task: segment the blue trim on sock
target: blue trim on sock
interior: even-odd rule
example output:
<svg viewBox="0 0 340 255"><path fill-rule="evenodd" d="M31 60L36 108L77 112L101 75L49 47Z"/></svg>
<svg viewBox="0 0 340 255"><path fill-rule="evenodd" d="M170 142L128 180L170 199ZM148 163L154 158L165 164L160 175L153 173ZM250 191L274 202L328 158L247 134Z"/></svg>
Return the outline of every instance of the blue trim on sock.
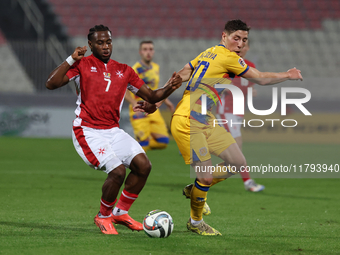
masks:
<svg viewBox="0 0 340 255"><path fill-rule="evenodd" d="M155 139L158 143L162 143L167 144L169 143L169 137L161 137L156 139Z"/></svg>
<svg viewBox="0 0 340 255"><path fill-rule="evenodd" d="M232 175L235 175L235 173L229 171L229 167L228 169L226 162L224 162L224 166L226 166L227 170L228 173Z"/></svg>
<svg viewBox="0 0 340 255"><path fill-rule="evenodd" d="M148 140L146 141L140 141L139 144L143 147L148 146L149 145L149 141Z"/></svg>
<svg viewBox="0 0 340 255"><path fill-rule="evenodd" d="M207 192L208 192L210 187L205 187L198 184L197 179L195 179L195 187L202 191Z"/></svg>

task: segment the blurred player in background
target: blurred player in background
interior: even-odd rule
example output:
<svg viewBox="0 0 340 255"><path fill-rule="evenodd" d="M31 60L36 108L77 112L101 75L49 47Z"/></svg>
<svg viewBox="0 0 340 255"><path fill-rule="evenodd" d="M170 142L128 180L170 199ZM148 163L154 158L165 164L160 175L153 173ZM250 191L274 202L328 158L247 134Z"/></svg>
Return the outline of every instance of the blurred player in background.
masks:
<svg viewBox="0 0 340 255"><path fill-rule="evenodd" d="M223 119L228 121L224 126L227 131L231 133L237 144L242 151L241 123L243 123L244 117L243 115L233 115L233 97L231 92L227 89L222 93L221 98L222 104L217 104L217 113L216 117L219 119ZM264 190L264 186L256 183L250 176L249 172L241 171L240 174L243 180L245 189L252 192L258 192ZM241 77L236 76L233 80L232 84L236 86L241 89L243 93L245 98L247 98L248 88L254 86L254 83L248 80ZM250 47L249 38L244 47L240 51L239 55L249 67L255 68L255 64L248 60L244 59ZM253 97L256 93L256 90L253 88ZM238 123L232 125L230 123Z"/></svg>
<svg viewBox="0 0 340 255"><path fill-rule="evenodd" d="M112 49L112 41L111 32L108 27L101 25L89 29L88 44L92 52L91 56L83 57L87 50L86 46L76 48L72 55L68 58L49 75L46 85L47 89L56 89L65 85L71 80L75 80L78 94L76 117L73 123L73 130L72 135L75 148L82 159L91 167L106 172L108 176L103 185L100 210L93 220L104 234L118 234L112 223L125 225L132 230L143 230L142 224L132 219L128 214L129 209L138 196L145 184L151 169L151 164L144 151L139 144L119 127L120 112L126 90L128 89L150 103L155 103L163 100L182 84L181 79L175 72L163 88L156 90L151 90L138 76L131 67L117 62L111 59ZM125 185L115 209L116 198L125 179ZM157 107L153 104L149 104L148 112L153 112ZM131 170L126 179L126 166Z"/></svg>
<svg viewBox="0 0 340 255"><path fill-rule="evenodd" d="M194 184L185 188L185 193L189 194L191 202L190 218L187 224L187 229L201 235L221 235L221 233L204 222L203 217L203 210L207 196L210 187L226 179L246 167L246 160L231 134L222 127L214 124L215 117L210 111L215 102L219 100L218 93L222 92L224 88L214 88L214 84L230 84L235 75L242 77L261 85L267 85L274 84L288 80L302 80L301 72L295 68L281 73L261 72L254 68L247 65L239 55L247 41L249 28L242 20L231 20L226 23L221 39L220 44L207 49L183 67L179 72L183 81L188 81L187 87L173 115L171 126L171 132L186 163L191 165L195 171L197 177ZM228 173L214 175L206 169L212 166L211 153L219 157L225 162L218 165L226 167L231 164L232 168L227 168ZM207 96L207 114L201 114L201 97L204 92Z"/></svg>
<svg viewBox="0 0 340 255"><path fill-rule="evenodd" d="M158 108L154 113L146 115L142 112L134 112L133 107L137 105L137 102L143 100L141 98L131 92L127 91L125 98L130 104L129 109L130 121L133 128L135 137L146 152L149 149L162 149L166 148L169 142L169 134L164 120ZM150 89L154 90L158 88L159 78L159 65L153 62L154 50L154 45L152 41L142 41L139 48L139 52L141 59L132 66L132 67L138 75ZM168 98L163 101L172 113L174 112L174 106ZM160 106L160 103L155 105Z"/></svg>

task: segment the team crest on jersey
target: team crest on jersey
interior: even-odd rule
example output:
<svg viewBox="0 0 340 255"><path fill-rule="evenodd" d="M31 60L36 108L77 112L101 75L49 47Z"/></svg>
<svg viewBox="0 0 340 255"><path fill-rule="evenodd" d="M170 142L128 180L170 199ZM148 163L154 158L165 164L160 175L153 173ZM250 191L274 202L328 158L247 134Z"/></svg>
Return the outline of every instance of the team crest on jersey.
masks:
<svg viewBox="0 0 340 255"><path fill-rule="evenodd" d="M208 151L206 147L203 147L199 149L199 153L202 157L203 156L207 155Z"/></svg>
<svg viewBox="0 0 340 255"><path fill-rule="evenodd" d="M243 59L241 58L240 57L238 61L239 63L242 67L246 67L244 66L246 65Z"/></svg>
<svg viewBox="0 0 340 255"><path fill-rule="evenodd" d="M117 71L116 74L119 78L120 78L124 77L123 73L121 71Z"/></svg>
<svg viewBox="0 0 340 255"><path fill-rule="evenodd" d="M103 72L104 78L110 79L111 78L111 74L109 73Z"/></svg>

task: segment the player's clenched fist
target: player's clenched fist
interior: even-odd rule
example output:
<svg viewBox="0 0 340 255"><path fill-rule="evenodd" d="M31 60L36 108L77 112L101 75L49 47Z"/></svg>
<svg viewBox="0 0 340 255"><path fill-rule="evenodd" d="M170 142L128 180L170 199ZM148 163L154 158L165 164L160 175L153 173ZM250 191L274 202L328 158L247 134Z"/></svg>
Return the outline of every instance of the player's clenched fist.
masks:
<svg viewBox="0 0 340 255"><path fill-rule="evenodd" d="M156 105L155 104L151 104L145 101L140 101L136 103L138 104L137 105L133 107L133 111L136 112L145 112L146 114L150 114L156 111L157 109Z"/></svg>
<svg viewBox="0 0 340 255"><path fill-rule="evenodd" d="M301 74L301 71L298 69L294 67L295 68L290 69L287 71L289 75L289 79L292 80L301 80L302 82L303 78Z"/></svg>
<svg viewBox="0 0 340 255"><path fill-rule="evenodd" d="M84 57L85 54L87 50L87 47L85 46L81 47L77 47L73 53L72 56L73 59L77 61Z"/></svg>

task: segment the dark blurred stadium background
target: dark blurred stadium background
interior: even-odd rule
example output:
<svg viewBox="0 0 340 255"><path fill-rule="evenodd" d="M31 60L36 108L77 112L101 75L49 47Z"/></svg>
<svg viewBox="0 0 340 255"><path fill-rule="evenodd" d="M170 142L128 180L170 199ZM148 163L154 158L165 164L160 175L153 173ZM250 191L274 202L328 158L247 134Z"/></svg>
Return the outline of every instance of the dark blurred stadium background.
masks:
<svg viewBox="0 0 340 255"><path fill-rule="evenodd" d="M135 0L116 1L112 0L1 0L0 5L0 135L41 136L68 136L75 106L75 96L72 84L56 91L48 91L45 87L45 81L50 71L58 65L70 55L76 46L88 45L86 37L89 28L97 24L107 25L113 33L113 59L132 65L139 59L138 48L141 39L153 39L156 48L155 60L161 67L161 86L167 80L173 71L177 71L190 60L208 47L218 44L225 22L230 19L242 19L253 28L250 32L251 48L247 56L262 71L284 71L295 66L301 70L304 77L304 82L287 82L282 85L308 88L312 95L312 100L306 105L314 116L304 122L300 135L304 133L327 135L330 142L340 142L333 137L340 137L339 110L340 87L338 81L340 74L340 0L261 0L257 1L247 0L212 0L208 1L198 0L181 1ZM271 89L257 86L258 95L254 100L257 107L267 109L271 104ZM174 92L170 99L177 103L184 89ZM129 130L125 107L123 113L122 125ZM300 111L292 107L292 113Z"/></svg>

